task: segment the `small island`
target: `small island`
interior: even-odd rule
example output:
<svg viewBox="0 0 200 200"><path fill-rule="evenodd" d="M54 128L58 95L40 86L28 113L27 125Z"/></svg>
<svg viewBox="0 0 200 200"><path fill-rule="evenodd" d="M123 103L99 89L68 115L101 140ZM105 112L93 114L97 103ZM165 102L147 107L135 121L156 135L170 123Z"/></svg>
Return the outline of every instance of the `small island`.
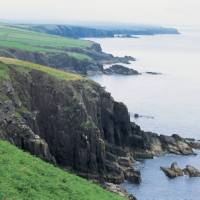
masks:
<svg viewBox="0 0 200 200"><path fill-rule="evenodd" d="M118 75L140 75L140 73L136 70L120 65L119 65L115 64L117 65L112 65L112 66L106 69L104 69L104 74L111 75L117 74Z"/></svg>

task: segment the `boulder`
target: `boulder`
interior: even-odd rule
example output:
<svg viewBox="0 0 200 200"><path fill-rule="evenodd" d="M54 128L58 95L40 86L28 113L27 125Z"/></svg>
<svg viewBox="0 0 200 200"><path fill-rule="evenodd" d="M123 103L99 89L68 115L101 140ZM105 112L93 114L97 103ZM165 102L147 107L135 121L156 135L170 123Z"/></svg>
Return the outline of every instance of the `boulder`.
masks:
<svg viewBox="0 0 200 200"><path fill-rule="evenodd" d="M100 185L105 189L106 189L111 192L115 193L123 197L128 198L128 200L137 200L136 197L131 194L131 195L128 194L126 190L121 187L120 185L111 183L109 182L105 182Z"/></svg>
<svg viewBox="0 0 200 200"><path fill-rule="evenodd" d="M187 165L185 169L183 170L186 175L189 175L189 177L200 177L200 170L199 170L194 167L190 165Z"/></svg>
<svg viewBox="0 0 200 200"><path fill-rule="evenodd" d="M131 194L132 195L129 195L128 199L131 200L137 200L136 197Z"/></svg>
<svg viewBox="0 0 200 200"><path fill-rule="evenodd" d="M137 75L141 74L137 71L133 69L120 65L112 65L112 66L106 69L104 69L104 73L110 75L116 74L123 75Z"/></svg>
<svg viewBox="0 0 200 200"><path fill-rule="evenodd" d="M178 166L176 162L175 162L173 163L172 163L170 168L165 167L161 167L161 169L165 174L166 176L170 178L174 178L179 176L183 176L184 174L182 169L178 167Z"/></svg>
<svg viewBox="0 0 200 200"><path fill-rule="evenodd" d="M106 182L102 184L102 186L105 190L106 189L111 192L116 193L121 196L124 197L128 196L127 195L126 189L125 191L120 185L111 183L110 182Z"/></svg>
<svg viewBox="0 0 200 200"><path fill-rule="evenodd" d="M140 184L141 182L141 176L140 172L132 168L128 168L124 173L125 179L132 183L136 184Z"/></svg>
<svg viewBox="0 0 200 200"><path fill-rule="evenodd" d="M141 116L137 113L135 113L134 116L134 118L139 118Z"/></svg>

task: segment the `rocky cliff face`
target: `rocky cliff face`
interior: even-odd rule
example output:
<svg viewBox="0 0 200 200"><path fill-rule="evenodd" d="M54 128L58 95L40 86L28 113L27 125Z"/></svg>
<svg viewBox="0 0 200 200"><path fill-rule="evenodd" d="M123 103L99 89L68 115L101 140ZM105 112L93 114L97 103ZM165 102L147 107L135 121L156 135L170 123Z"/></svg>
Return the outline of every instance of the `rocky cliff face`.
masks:
<svg viewBox="0 0 200 200"><path fill-rule="evenodd" d="M64 52L36 52L32 52L16 49L0 49L0 56L12 58L16 58L21 60L33 62L34 63L52 67L57 68L68 71L75 72L85 75L90 71L99 72L100 72L104 69L100 63L92 61L93 60L80 60L72 57L68 55L68 51ZM74 49L73 52L78 52L82 53L84 51L82 50ZM93 50L94 46L93 48L92 46L92 50L87 50L87 52L96 52L96 50ZM101 56L101 53L97 53L95 54L100 54Z"/></svg>
<svg viewBox="0 0 200 200"><path fill-rule="evenodd" d="M103 64L112 63L129 63L129 61L134 61L135 59L129 56L121 57L114 57L113 55L109 54L103 52L100 45L96 43L92 43L94 44L89 47L84 49L78 48L67 48L65 51L59 52L54 51L50 52L34 52L11 48L1 48L0 51L0 56L11 58L15 58L26 61L32 62L34 63L52 67L67 71L75 72L84 75L100 73L104 73L103 66ZM78 59L72 56L69 55L72 53L78 53L89 56L91 58L90 60L86 59Z"/></svg>
<svg viewBox="0 0 200 200"><path fill-rule="evenodd" d="M140 183L140 174L132 168L133 158L137 156L148 156L157 155L166 152L171 152L179 154L189 154L193 153L192 149L185 140L175 135L171 137L163 136L159 136L155 134L143 132L140 127L130 121L129 113L126 107L123 103L115 102L111 95L104 90L101 86L87 79L73 80L60 80L43 72L36 70L32 70L26 73L12 65L5 65L9 70L9 78L0 81L0 138L7 140L19 147L50 162L57 164L62 167L73 171L82 176L89 178L110 181L110 182L119 183L127 179L133 182Z"/></svg>

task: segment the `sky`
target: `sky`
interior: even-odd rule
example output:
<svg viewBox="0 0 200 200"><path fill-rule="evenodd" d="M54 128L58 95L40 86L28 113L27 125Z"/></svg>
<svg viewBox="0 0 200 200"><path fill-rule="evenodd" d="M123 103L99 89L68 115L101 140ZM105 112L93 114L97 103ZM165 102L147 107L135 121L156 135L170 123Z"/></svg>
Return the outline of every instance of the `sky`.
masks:
<svg viewBox="0 0 200 200"><path fill-rule="evenodd" d="M200 0L0 0L0 19L13 20L19 20L49 22L60 22L64 23L73 22L114 22L140 24L163 25L196 25L200 26Z"/></svg>

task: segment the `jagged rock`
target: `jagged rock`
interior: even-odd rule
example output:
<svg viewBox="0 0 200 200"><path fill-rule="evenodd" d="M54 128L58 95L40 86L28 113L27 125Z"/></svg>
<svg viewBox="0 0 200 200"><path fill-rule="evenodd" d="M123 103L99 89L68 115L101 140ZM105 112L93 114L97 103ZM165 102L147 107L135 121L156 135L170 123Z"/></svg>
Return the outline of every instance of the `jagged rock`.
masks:
<svg viewBox="0 0 200 200"><path fill-rule="evenodd" d="M123 197L125 197L129 199L130 200L137 200L136 197L132 196L134 195L129 195L126 190L121 187L120 185L111 183L109 182L105 182L102 184L100 185L105 189L106 189L111 192L113 192Z"/></svg>
<svg viewBox="0 0 200 200"><path fill-rule="evenodd" d="M125 167L131 167L133 162L132 161L129 157L120 157L118 160L119 165Z"/></svg>
<svg viewBox="0 0 200 200"><path fill-rule="evenodd" d="M139 118L141 116L139 114L135 113L134 116L135 118Z"/></svg>
<svg viewBox="0 0 200 200"><path fill-rule="evenodd" d="M128 195L129 194L125 191L127 190L125 190L119 185L107 182L106 182L102 184L102 187L106 189L111 192L117 193L119 195L123 197L127 197Z"/></svg>
<svg viewBox="0 0 200 200"><path fill-rule="evenodd" d="M123 75L137 75L141 74L137 71L133 69L126 67L125 67L121 65L112 65L112 66L106 69L104 69L104 73L110 75L116 74Z"/></svg>
<svg viewBox="0 0 200 200"><path fill-rule="evenodd" d="M167 176L170 178L174 178L179 176L183 176L184 174L182 169L178 167L177 163L175 162L173 163L172 163L170 168L162 167L161 168L161 169L165 174Z"/></svg>
<svg viewBox="0 0 200 200"><path fill-rule="evenodd" d="M185 174L190 176L191 177L200 177L200 170L199 170L194 167L190 165L187 165L185 169L183 170Z"/></svg>
<svg viewBox="0 0 200 200"><path fill-rule="evenodd" d="M162 167L161 168L161 169L165 174L167 176L170 178L174 178L179 176L183 176L184 174L189 176L190 177L200 177L200 170L199 170L194 167L190 165L188 165L183 169L179 168L176 162L172 163L172 164L170 168Z"/></svg>
<svg viewBox="0 0 200 200"><path fill-rule="evenodd" d="M165 150L171 153L182 155L189 155L194 154L192 147L188 144L186 140L177 135L167 136L161 135L160 138L162 144L164 149L167 149Z"/></svg>
<svg viewBox="0 0 200 200"><path fill-rule="evenodd" d="M132 183L139 184L141 183L141 176L140 172L132 168L128 168L124 173L125 179Z"/></svg>
<svg viewBox="0 0 200 200"><path fill-rule="evenodd" d="M186 140L189 145L190 146L195 149L200 149L200 141L198 140L197 140L190 138L186 138Z"/></svg>
<svg viewBox="0 0 200 200"><path fill-rule="evenodd" d="M106 152L106 159L112 162L117 162L118 156L113 154L109 152Z"/></svg>

